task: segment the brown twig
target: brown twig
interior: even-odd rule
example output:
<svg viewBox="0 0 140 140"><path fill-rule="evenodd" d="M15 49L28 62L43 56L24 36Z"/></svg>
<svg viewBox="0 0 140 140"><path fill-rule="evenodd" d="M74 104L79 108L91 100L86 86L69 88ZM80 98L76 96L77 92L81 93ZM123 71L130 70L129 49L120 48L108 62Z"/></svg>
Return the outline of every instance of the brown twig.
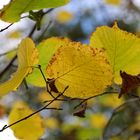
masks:
<svg viewBox="0 0 140 140"><path fill-rule="evenodd" d="M12 23L10 24L4 28L0 30L0 32L2 32L6 30L14 24L15 23Z"/></svg>
<svg viewBox="0 0 140 140"><path fill-rule="evenodd" d="M103 135L102 134L103 139L106 139L107 138L106 134L106 130L107 130L114 116L118 114L119 112L119 108L120 110L123 106L124 107L129 104L133 102L139 101L140 99L138 98L133 98L135 99L131 99L125 102L119 106L114 109L111 116L109 120L104 128ZM126 127L124 129L128 127L126 125Z"/></svg>
<svg viewBox="0 0 140 140"><path fill-rule="evenodd" d="M61 101L59 102L64 101L69 101L65 99L57 99L57 101ZM45 100L47 101L43 101L43 103L51 102L53 100Z"/></svg>
<svg viewBox="0 0 140 140"><path fill-rule="evenodd" d="M62 93L61 93L50 102L46 105L36 111L29 115L13 123L9 125L5 125L0 131L1 132L2 132L6 129L18 123L20 123L20 122L25 120L38 113L46 109L48 109L46 108L50 105L56 100L64 94L64 93L68 88L68 86L66 86ZM50 108L49 107L49 109L50 109Z"/></svg>
<svg viewBox="0 0 140 140"><path fill-rule="evenodd" d="M47 110L51 109L49 110L63 110L63 108L57 108L49 107L51 108L46 108ZM57 98L56 100L58 100Z"/></svg>
<svg viewBox="0 0 140 140"><path fill-rule="evenodd" d="M41 75L42 75L44 80L46 84L46 88L47 92L51 95L52 98L55 98L49 89L49 82L46 78L42 70L41 65L38 65L39 71L40 69Z"/></svg>
<svg viewBox="0 0 140 140"><path fill-rule="evenodd" d="M74 109L75 109L84 103L88 100L92 99L96 97L102 96L107 94L111 94L109 93L113 94L117 94L119 92L114 91L116 92L113 91L111 92L105 92L101 94L95 95L85 99L80 99L82 100L79 104L74 107Z"/></svg>

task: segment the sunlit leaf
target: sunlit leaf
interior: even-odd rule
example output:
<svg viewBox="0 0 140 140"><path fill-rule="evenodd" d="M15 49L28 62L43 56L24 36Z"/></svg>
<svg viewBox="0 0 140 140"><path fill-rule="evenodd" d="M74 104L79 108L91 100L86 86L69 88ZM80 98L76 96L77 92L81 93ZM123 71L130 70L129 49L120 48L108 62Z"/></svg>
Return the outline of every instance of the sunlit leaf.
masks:
<svg viewBox="0 0 140 140"><path fill-rule="evenodd" d="M119 27L115 24L112 28L106 26L98 27L96 31L92 34L90 42L90 45L96 48L104 48L108 55L108 59L113 68L113 71L115 78L114 77L115 82L119 83L121 82L120 71L121 70L126 72L130 74L136 75L140 73L140 39L136 36L132 34L122 30L118 28Z"/></svg>
<svg viewBox="0 0 140 140"><path fill-rule="evenodd" d="M71 13L67 11L61 11L57 13L56 20L61 23L66 23L72 20L73 16L72 13Z"/></svg>
<svg viewBox="0 0 140 140"><path fill-rule="evenodd" d="M15 31L14 31L8 34L8 38L15 39L17 39L21 37L21 31L19 30Z"/></svg>
<svg viewBox="0 0 140 140"><path fill-rule="evenodd" d="M6 54L6 56L8 59L12 59L16 54L17 53L17 49L13 49L15 50L12 50Z"/></svg>
<svg viewBox="0 0 140 140"><path fill-rule="evenodd" d="M111 85L112 79L112 73L111 68L107 61L103 50L101 49L95 49L90 47L86 45L83 45L77 42L70 42L66 45L63 45L57 50L55 54L52 58L47 68L47 74L49 79L53 79L55 80L55 84L58 91L62 92L66 86L70 86L69 87L64 94L65 95L69 97L85 98L88 97L98 94L102 93L107 86Z"/></svg>
<svg viewBox="0 0 140 140"><path fill-rule="evenodd" d="M105 1L107 4L118 5L121 3L121 0L105 0Z"/></svg>
<svg viewBox="0 0 140 140"><path fill-rule="evenodd" d="M70 1L66 0L40 0L42 1L34 0L11 0L11 2L4 7L0 12L0 19L1 19L7 22L11 22L11 23L19 21L20 19L21 14L26 13L24 12L29 12L31 10L40 10L44 8L51 8L61 6L66 4Z"/></svg>
<svg viewBox="0 0 140 140"><path fill-rule="evenodd" d="M107 94L107 95L100 97L99 98L99 103L103 106L113 108L115 108L124 103L124 99L122 98L118 100L118 94Z"/></svg>
<svg viewBox="0 0 140 140"><path fill-rule="evenodd" d="M43 134L45 129L43 123L43 121L39 114L36 114L31 117L18 123L18 124L12 126L11 128L13 131L15 136L20 139L27 140L38 140ZM25 103L20 101L20 102L15 103L15 104L12 109L9 116L9 124L11 124L31 114L32 112L33 114L33 110L28 107Z"/></svg>
<svg viewBox="0 0 140 140"><path fill-rule="evenodd" d="M18 58L18 68L17 70L13 75L10 80L7 81L1 84L0 85L0 96L4 95L13 90L16 90L17 88L21 83L26 76L30 73L31 73L34 65L37 64L38 60L38 52L32 40L28 38L25 39L20 43L17 54Z"/></svg>
<svg viewBox="0 0 140 140"><path fill-rule="evenodd" d="M64 44L67 45L69 43L69 39L65 38L61 38L54 37L47 39L41 42L37 47L37 48L39 52L39 63L41 66L43 72L46 76L46 67L48 64L53 55L60 46ZM30 74L27 78L27 82L28 82L36 86L43 87L47 86L46 85L46 84L42 76L42 75L38 69L34 69L34 71L31 76Z"/></svg>
<svg viewBox="0 0 140 140"><path fill-rule="evenodd" d="M106 116L103 114L99 113L95 113L91 116L90 121L90 123L93 127L98 128L104 128L104 127L106 124L108 120Z"/></svg>
<svg viewBox="0 0 140 140"><path fill-rule="evenodd" d="M96 139L95 140L99 139L99 138L102 134L102 133L101 129L95 129L88 127L89 128L85 127L83 128L78 129L78 131L76 133L77 139L75 140L91 140L94 139L92 140Z"/></svg>
<svg viewBox="0 0 140 140"><path fill-rule="evenodd" d="M52 117L44 119L44 124L46 128L50 129L54 129L59 128L59 123L57 119Z"/></svg>

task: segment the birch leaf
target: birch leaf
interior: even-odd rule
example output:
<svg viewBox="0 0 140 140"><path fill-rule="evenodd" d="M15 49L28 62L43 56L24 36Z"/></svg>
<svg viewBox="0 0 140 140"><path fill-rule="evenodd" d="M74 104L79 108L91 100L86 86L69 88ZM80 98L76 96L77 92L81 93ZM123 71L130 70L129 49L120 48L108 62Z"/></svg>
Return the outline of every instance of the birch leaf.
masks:
<svg viewBox="0 0 140 140"><path fill-rule="evenodd" d="M0 19L5 21L8 22L14 23L15 22L19 21L20 19L21 14L28 12L31 10L40 10L44 8L52 8L65 5L66 4L70 1L66 0L40 0L42 1L34 0L11 0L10 3L5 6L4 7L0 12Z"/></svg>
<svg viewBox="0 0 140 140"><path fill-rule="evenodd" d="M38 60L38 52L33 42L30 38L27 38L23 40L22 41L19 46L17 54L18 58L18 68L17 70L9 80L1 84L0 85L0 96L2 96L13 90L16 90L17 88L21 83L26 76L30 73L31 73L34 65L37 64Z"/></svg>
<svg viewBox="0 0 140 140"><path fill-rule="evenodd" d="M54 79L55 81L55 85L58 90L58 91L62 92L66 86L70 86L69 87L64 94L65 95L69 97L78 98L85 98L98 94L102 93L107 86L111 85L112 79L112 73L111 68L106 59L106 57L103 50L101 49L95 49L90 47L86 45L83 45L77 42L68 42L70 43L66 45L62 45L56 52L49 63L48 67L47 68L47 75L49 79Z"/></svg>
<svg viewBox="0 0 140 140"><path fill-rule="evenodd" d="M27 140L38 140L44 133L45 128L43 124L43 120L39 114L36 114L32 116L33 117L27 118L27 119L20 122L15 125L11 126L12 131L13 129L14 134L18 139ZM25 103L20 101L20 102L15 103L15 104L12 109L9 116L9 124L11 124L29 115L33 113L33 110L28 107Z"/></svg>
<svg viewBox="0 0 140 140"><path fill-rule="evenodd" d="M121 83L121 78L119 74L121 69L123 71L124 71L133 75L136 75L140 73L140 39L136 36L131 33L129 33L118 28L117 24L116 24L111 28L106 26L98 27L96 31L92 34L90 42L90 46L92 46L96 48L104 48L107 53L110 64L112 65L114 77L114 81L117 83Z"/></svg>

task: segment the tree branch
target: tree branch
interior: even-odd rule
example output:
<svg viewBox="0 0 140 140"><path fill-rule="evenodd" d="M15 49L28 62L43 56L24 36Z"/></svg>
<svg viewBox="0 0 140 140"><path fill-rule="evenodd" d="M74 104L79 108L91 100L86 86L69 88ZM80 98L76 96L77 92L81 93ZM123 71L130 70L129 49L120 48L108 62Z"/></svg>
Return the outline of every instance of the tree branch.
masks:
<svg viewBox="0 0 140 140"><path fill-rule="evenodd" d="M113 91L111 92L105 92L101 94L95 95L85 99L82 99L82 100L79 104L74 107L74 109L75 109L84 103L88 100L92 99L96 97L102 96L107 94L111 94L109 93L113 94L117 94L119 92Z"/></svg>
<svg viewBox="0 0 140 140"><path fill-rule="evenodd" d="M0 32L2 32L6 30L14 24L15 23L12 23L10 24L4 28L0 30Z"/></svg>
<svg viewBox="0 0 140 140"><path fill-rule="evenodd" d="M106 130L107 130L114 116L118 114L119 112L119 108L120 110L123 106L124 107L129 104L140 100L139 98L134 98L136 99L131 99L125 102L119 106L114 109L111 116L104 129L103 133L102 138L105 139L107 138L106 134ZM124 129L128 127L127 125Z"/></svg>
<svg viewBox="0 0 140 140"><path fill-rule="evenodd" d="M25 120L38 113L46 109L47 109L48 106L52 104L52 103L64 94L64 93L68 88L68 87L67 85L65 89L64 89L62 93L61 93L50 102L49 103L38 110L27 116L9 125L5 125L0 131L1 132L10 127L18 123L20 123L20 122ZM50 109L50 108L49 107L49 109ZM53 107L53 109L54 109L54 108Z"/></svg>

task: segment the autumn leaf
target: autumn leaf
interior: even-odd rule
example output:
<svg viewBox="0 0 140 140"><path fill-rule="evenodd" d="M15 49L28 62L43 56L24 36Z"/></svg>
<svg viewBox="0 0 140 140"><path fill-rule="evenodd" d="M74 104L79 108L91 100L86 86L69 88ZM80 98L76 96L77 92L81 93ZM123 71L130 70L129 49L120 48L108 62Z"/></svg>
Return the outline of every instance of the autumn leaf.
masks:
<svg viewBox="0 0 140 140"><path fill-rule="evenodd" d="M7 22L13 23L19 21L20 19L21 14L28 12L31 10L40 10L44 8L52 8L65 5L66 4L70 1L66 0L40 0L42 1L34 0L11 0L10 3L5 6L4 7L0 12L0 19Z"/></svg>
<svg viewBox="0 0 140 140"><path fill-rule="evenodd" d="M39 114L36 114L31 117L18 123L18 124L11 126L12 131L13 129L14 134L18 139L29 140L36 140L38 139L44 134L45 128L43 124L43 120ZM24 102L21 101L19 102L20 101L16 102L12 108L12 109L9 116L9 124L11 124L18 121L19 120L33 113L33 110L28 107Z"/></svg>
<svg viewBox="0 0 140 140"><path fill-rule="evenodd" d="M60 46L64 44L67 45L69 43L69 39L65 38L52 37L52 38L47 39L41 42L37 47L39 54L39 65L41 65L41 68L44 74L46 73L46 67L49 63L49 62L51 59L53 55ZM45 87L46 85L46 84L42 76L42 75L38 69L34 69L33 73L26 78L27 82L33 85L40 87ZM47 75L46 78L47 80Z"/></svg>
<svg viewBox="0 0 140 140"><path fill-rule="evenodd" d="M110 93L112 94L108 93L107 95L99 97L99 99L98 100L100 105L114 109L115 108L119 106L125 102L124 98L122 98L118 100L118 96L119 92L116 94Z"/></svg>
<svg viewBox="0 0 140 140"><path fill-rule="evenodd" d="M59 121L58 119L53 117L49 117L49 118L44 119L44 124L46 128L54 130L59 128L60 130L60 126Z"/></svg>
<svg viewBox="0 0 140 140"><path fill-rule="evenodd" d="M140 76L139 75L135 76L128 74L125 72L120 71L120 75L122 79L122 83L121 92L120 90L119 99L123 94L128 93L140 85Z"/></svg>
<svg viewBox="0 0 140 140"><path fill-rule="evenodd" d="M118 5L121 3L121 0L105 0L105 1L107 4Z"/></svg>
<svg viewBox="0 0 140 140"><path fill-rule="evenodd" d="M140 39L136 36L131 33L129 33L118 28L117 24L116 24L111 28L106 26L98 27L94 33L92 34L90 42L90 46L94 47L95 48L104 48L107 53L110 64L112 65L114 77L114 81L117 83L121 83L121 79L120 74L119 75L120 70L124 71L133 75L136 75L140 73Z"/></svg>
<svg viewBox="0 0 140 140"><path fill-rule="evenodd" d="M91 117L90 119L90 123L93 127L102 129L103 128L104 128L107 122L108 121L106 116L103 114L99 113L94 113Z"/></svg>
<svg viewBox="0 0 140 140"><path fill-rule="evenodd" d="M108 85L111 85L112 81L112 73L111 68L106 59L106 55L105 55L103 50L101 49L95 49L90 47L86 45L83 45L78 42L73 42L69 41L69 42L66 46L65 44L60 47L56 52L49 63L48 67L47 68L47 75L49 79L54 79L55 83L55 85L58 91L62 92L66 86L70 87L65 91L64 95L69 97L78 98L85 98L98 94L102 93Z"/></svg>
<svg viewBox="0 0 140 140"><path fill-rule="evenodd" d="M23 80L28 74L32 72L33 68L34 65L37 64L38 60L38 52L36 48L35 49L35 44L33 42L30 38L26 38L20 43L17 54L18 58L18 68L16 72L12 75L11 79L10 79L7 81L1 84L0 85L0 92L1 90L0 96L2 96L13 90L16 90Z"/></svg>
<svg viewBox="0 0 140 140"><path fill-rule="evenodd" d="M22 34L21 35L22 31L18 30L12 32L7 35L8 37L8 38L12 39L16 39L20 38Z"/></svg>
<svg viewBox="0 0 140 140"><path fill-rule="evenodd" d="M0 104L0 119L2 119L2 118L6 113L6 107L4 105Z"/></svg>
<svg viewBox="0 0 140 140"><path fill-rule="evenodd" d="M57 13L56 20L60 23L65 24L63 23L67 23L72 20L73 16L72 13L71 13L67 11L61 11Z"/></svg>
<svg viewBox="0 0 140 140"><path fill-rule="evenodd" d="M73 113L73 116L83 117L84 118L85 117L85 113L87 108L87 102L85 102L81 107L81 108Z"/></svg>

